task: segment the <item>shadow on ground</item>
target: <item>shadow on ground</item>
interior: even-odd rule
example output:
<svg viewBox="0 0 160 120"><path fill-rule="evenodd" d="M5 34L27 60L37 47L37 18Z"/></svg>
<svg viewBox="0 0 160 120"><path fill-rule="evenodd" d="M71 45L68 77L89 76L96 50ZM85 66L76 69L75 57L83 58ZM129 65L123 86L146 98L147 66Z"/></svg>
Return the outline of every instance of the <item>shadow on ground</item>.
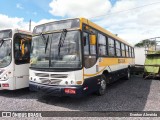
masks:
<svg viewBox="0 0 160 120"><path fill-rule="evenodd" d="M22 88L24 89L14 90L1 90L0 92L0 96L11 98L20 99L38 99L38 96L39 98L42 94L37 92L33 92L28 89L30 88Z"/></svg>
<svg viewBox="0 0 160 120"><path fill-rule="evenodd" d="M150 89L150 87L152 80L143 80L141 76L135 76L130 79L132 80L120 80L116 82L111 84L108 86L106 94L103 96L97 96L93 94L86 97L80 98L79 99L66 97L61 97L61 98L48 95L45 95L38 98L38 101L41 102L51 105L56 106L67 108L71 110L90 111L143 111L143 110L145 106Z"/></svg>
<svg viewBox="0 0 160 120"><path fill-rule="evenodd" d="M33 108L32 110L37 110L42 109L42 105L43 106L43 110L56 110L56 107L60 107L65 108L70 110L91 111L143 111L144 108L147 100L148 95L150 91L150 87L152 82L152 80L144 80L143 81L142 76L134 76L129 80L120 80L109 85L107 89L106 94L103 96L98 96L94 94L86 96L87 97L80 98L60 97L61 98L43 94L38 92L30 92L28 88L14 91L0 91L0 96L1 96L5 99L10 98L14 100L15 99L19 101L23 101L25 98L26 102L32 100L30 99L35 99L32 103L27 103L31 108L34 101L34 104L38 105L37 108ZM25 103L24 106L25 108Z"/></svg>

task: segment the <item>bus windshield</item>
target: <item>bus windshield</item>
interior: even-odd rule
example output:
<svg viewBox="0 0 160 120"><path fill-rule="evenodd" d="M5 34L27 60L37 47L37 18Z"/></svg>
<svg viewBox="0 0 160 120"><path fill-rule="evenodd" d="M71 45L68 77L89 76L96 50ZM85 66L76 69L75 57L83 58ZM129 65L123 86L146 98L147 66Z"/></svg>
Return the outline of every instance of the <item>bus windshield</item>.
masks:
<svg viewBox="0 0 160 120"><path fill-rule="evenodd" d="M61 32L57 32L35 36L32 39L32 43L31 62L31 67L38 68L80 68L82 64L81 59L81 54L80 32L78 31L63 31Z"/></svg>
<svg viewBox="0 0 160 120"><path fill-rule="evenodd" d="M5 67L9 65L11 61L11 40L10 39L6 40L2 39L0 41L0 68L1 68Z"/></svg>

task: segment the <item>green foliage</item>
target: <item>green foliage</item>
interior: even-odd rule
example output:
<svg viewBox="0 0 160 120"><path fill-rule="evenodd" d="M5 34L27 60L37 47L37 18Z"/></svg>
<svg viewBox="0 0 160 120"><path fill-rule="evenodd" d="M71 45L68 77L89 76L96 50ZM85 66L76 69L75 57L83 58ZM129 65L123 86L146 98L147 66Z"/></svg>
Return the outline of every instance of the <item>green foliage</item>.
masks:
<svg viewBox="0 0 160 120"><path fill-rule="evenodd" d="M148 46L146 47L150 46L154 46L157 45L156 41L151 40L147 39L145 40L143 40L136 44L135 43L135 47L143 47Z"/></svg>

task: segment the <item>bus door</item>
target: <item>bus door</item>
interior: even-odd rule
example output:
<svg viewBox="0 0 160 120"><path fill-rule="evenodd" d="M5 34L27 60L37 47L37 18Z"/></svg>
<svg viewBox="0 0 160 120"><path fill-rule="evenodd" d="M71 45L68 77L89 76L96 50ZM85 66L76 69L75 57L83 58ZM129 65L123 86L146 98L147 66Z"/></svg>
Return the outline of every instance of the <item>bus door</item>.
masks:
<svg viewBox="0 0 160 120"><path fill-rule="evenodd" d="M29 67L30 57L31 41L31 36L18 33L16 35L15 33L14 42L14 64L15 62L14 69L14 74L16 82L15 85L16 83L16 89L22 88L24 87L28 87L29 77L28 79L29 75Z"/></svg>
<svg viewBox="0 0 160 120"><path fill-rule="evenodd" d="M86 32L83 33L83 39L82 37L84 49L84 76L89 76L91 77L98 72L97 58L96 41L96 35L91 34Z"/></svg>

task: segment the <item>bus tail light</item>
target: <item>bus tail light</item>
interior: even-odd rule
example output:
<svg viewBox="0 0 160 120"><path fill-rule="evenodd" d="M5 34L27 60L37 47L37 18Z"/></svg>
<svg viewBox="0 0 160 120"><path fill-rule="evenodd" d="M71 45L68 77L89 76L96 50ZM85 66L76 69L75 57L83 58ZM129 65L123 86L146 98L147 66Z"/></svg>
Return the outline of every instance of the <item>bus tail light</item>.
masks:
<svg viewBox="0 0 160 120"><path fill-rule="evenodd" d="M66 94L76 94L76 90L74 89L69 88L65 88L64 90Z"/></svg>
<svg viewBox="0 0 160 120"><path fill-rule="evenodd" d="M4 87L9 87L9 84L7 83L1 85Z"/></svg>

